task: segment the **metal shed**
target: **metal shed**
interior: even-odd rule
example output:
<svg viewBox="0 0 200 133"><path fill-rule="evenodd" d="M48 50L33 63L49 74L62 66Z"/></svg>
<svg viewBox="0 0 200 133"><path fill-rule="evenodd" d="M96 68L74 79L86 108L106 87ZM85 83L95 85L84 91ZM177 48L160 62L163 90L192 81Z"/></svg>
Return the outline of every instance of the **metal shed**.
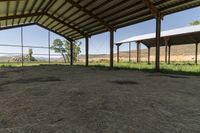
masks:
<svg viewBox="0 0 200 133"><path fill-rule="evenodd" d="M0 0L0 20L1 26L0 30L16 27L29 25L36 24L41 26L64 37L72 42L72 41L83 38L86 38L86 65L88 65L88 58L89 42L88 38L93 35L109 31L110 33L110 67L113 67L113 56L114 36L114 32L119 28L130 25L145 21L151 19L156 18L157 22L156 29L157 29L156 36L157 40L156 69L158 72L159 68L159 49L160 41L159 43L160 33L161 19L166 15L180 11L195 7L200 6L200 0ZM73 64L73 61L71 57L71 64Z"/></svg>
<svg viewBox="0 0 200 133"><path fill-rule="evenodd" d="M167 50L168 52L168 63L170 63L170 56L171 46L174 45L179 45L192 44L196 44L195 58L195 62L197 65L198 49L198 43L200 43L200 25L195 25L197 26L189 26L175 29L164 31L161 32L160 46L165 46L165 62L167 62ZM116 42L116 44L118 47L122 44L125 43L127 43L136 42L138 46L141 43L147 46L149 53L151 47L155 47L157 45L155 44L156 38L155 33L149 33L151 34L147 34L131 37L126 39L118 42ZM118 49L117 54L118 52L118 59L119 57L119 48ZM139 50L137 46L137 51ZM150 53L147 55L150 56ZM149 56L148 59L149 61ZM139 56L138 57L139 59Z"/></svg>

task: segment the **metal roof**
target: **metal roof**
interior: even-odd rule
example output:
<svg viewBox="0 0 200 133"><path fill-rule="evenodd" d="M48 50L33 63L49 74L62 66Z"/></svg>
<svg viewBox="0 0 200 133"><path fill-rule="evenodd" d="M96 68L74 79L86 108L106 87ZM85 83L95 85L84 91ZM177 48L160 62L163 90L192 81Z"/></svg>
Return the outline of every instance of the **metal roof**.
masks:
<svg viewBox="0 0 200 133"><path fill-rule="evenodd" d="M170 30L164 31L161 32L161 41L160 46L165 45L165 40L163 39L169 39L170 45L174 45L198 43L200 42L200 25L196 25L198 26L191 26L179 28ZM146 34L132 37L118 42L116 44L126 43L131 42L141 42L147 46L151 47L155 47L156 46L155 42L156 40L155 33L149 33L151 34Z"/></svg>
<svg viewBox="0 0 200 133"><path fill-rule="evenodd" d="M163 16L169 14L195 7L200 6L200 0L0 0L0 17L1 27L0 29L4 29L8 28L31 24L37 24L57 33L69 39L75 40L111 30L115 30L122 27L137 23L154 18L152 11L155 11L154 6Z"/></svg>

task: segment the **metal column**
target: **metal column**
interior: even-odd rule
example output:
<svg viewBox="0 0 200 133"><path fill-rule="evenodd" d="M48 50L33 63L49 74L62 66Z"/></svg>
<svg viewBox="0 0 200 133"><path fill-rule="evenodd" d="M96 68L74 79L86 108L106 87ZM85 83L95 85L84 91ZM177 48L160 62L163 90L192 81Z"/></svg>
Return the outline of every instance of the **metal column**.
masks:
<svg viewBox="0 0 200 133"><path fill-rule="evenodd" d="M114 45L114 31L110 31L110 68L113 68L113 53L114 49L113 51Z"/></svg>
<svg viewBox="0 0 200 133"><path fill-rule="evenodd" d="M150 64L150 47L148 47L148 64Z"/></svg>
<svg viewBox="0 0 200 133"><path fill-rule="evenodd" d="M131 61L131 42L129 42L129 64Z"/></svg>
<svg viewBox="0 0 200 133"><path fill-rule="evenodd" d="M165 62L167 65L167 57L168 45L168 40L164 39L165 45Z"/></svg>
<svg viewBox="0 0 200 133"><path fill-rule="evenodd" d="M195 63L197 66L198 62L198 43L196 43L195 46L196 46L195 53Z"/></svg>
<svg viewBox="0 0 200 133"><path fill-rule="evenodd" d="M73 63L73 41L70 41L70 64L72 67Z"/></svg>
<svg viewBox="0 0 200 133"><path fill-rule="evenodd" d="M24 54L23 49L24 45L23 42L24 44L23 39L23 27L21 27L21 63L23 67L24 65L24 57L23 52Z"/></svg>
<svg viewBox="0 0 200 133"><path fill-rule="evenodd" d="M168 45L168 64L172 63L171 62L171 45Z"/></svg>
<svg viewBox="0 0 200 133"><path fill-rule="evenodd" d="M117 48L117 63L119 63L119 49L120 45L118 43Z"/></svg>
<svg viewBox="0 0 200 133"><path fill-rule="evenodd" d="M48 51L49 61L49 65L51 63L50 56L50 31L48 31Z"/></svg>
<svg viewBox="0 0 200 133"><path fill-rule="evenodd" d="M141 46L140 42L137 42L137 62L138 64L141 60Z"/></svg>
<svg viewBox="0 0 200 133"><path fill-rule="evenodd" d="M85 61L85 65L88 66L89 64L89 38L87 36L85 39L85 48L86 54Z"/></svg>
<svg viewBox="0 0 200 133"><path fill-rule="evenodd" d="M160 70L160 43L161 29L161 16L159 15L157 15L156 20L156 54L155 65L155 69L158 73Z"/></svg>

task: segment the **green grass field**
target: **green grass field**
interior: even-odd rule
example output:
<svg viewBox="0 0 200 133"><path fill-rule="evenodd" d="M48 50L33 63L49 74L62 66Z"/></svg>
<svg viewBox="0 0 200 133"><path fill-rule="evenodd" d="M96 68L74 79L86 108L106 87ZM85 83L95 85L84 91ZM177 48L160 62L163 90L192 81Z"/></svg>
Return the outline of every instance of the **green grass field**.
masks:
<svg viewBox="0 0 200 133"><path fill-rule="evenodd" d="M161 72L164 73L180 74L195 75L200 75L200 65L196 65L191 62L171 62L173 63L169 65L164 63L161 63ZM155 65L153 64L155 63L147 64L146 62L138 63L139 64L135 63L124 62L116 63L115 61L114 65L114 69L121 69L136 70L152 72L154 72ZM89 66L90 65L92 67L101 67L105 68L109 67L109 63L106 61L102 62L90 62ZM0 67L20 67L23 65L20 63L0 63ZM33 62L31 63L24 63L24 66L33 66L44 65L48 65L48 62ZM65 65L70 65L68 64L54 62L50 63L52 64ZM79 63L75 63L75 65L82 66L84 66L84 62L77 62Z"/></svg>

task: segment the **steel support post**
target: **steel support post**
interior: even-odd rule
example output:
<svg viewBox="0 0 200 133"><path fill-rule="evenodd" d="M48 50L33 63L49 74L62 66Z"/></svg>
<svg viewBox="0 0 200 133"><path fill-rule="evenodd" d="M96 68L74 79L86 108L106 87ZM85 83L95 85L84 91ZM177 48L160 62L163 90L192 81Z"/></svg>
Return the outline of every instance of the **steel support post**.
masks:
<svg viewBox="0 0 200 133"><path fill-rule="evenodd" d="M21 63L23 67L24 65L24 54L22 53L24 53L23 49L24 45L23 38L23 27L21 27Z"/></svg>
<svg viewBox="0 0 200 133"><path fill-rule="evenodd" d="M70 65L72 66L74 62L73 57L74 54L73 53L74 49L73 51L73 41L70 41Z"/></svg>
<svg viewBox="0 0 200 133"><path fill-rule="evenodd" d="M148 47L148 64L150 64L150 47Z"/></svg>
<svg viewBox="0 0 200 133"><path fill-rule="evenodd" d="M113 68L113 53L114 49L113 51L114 47L114 31L110 31L110 68Z"/></svg>
<svg viewBox="0 0 200 133"><path fill-rule="evenodd" d="M155 69L158 73L160 70L160 45L161 31L161 16L159 15L157 15L156 20L156 53L155 57L156 55L155 62Z"/></svg>
<svg viewBox="0 0 200 133"><path fill-rule="evenodd" d="M85 65L88 66L89 64L89 38L87 36L85 39L85 48L86 54L85 61Z"/></svg>

